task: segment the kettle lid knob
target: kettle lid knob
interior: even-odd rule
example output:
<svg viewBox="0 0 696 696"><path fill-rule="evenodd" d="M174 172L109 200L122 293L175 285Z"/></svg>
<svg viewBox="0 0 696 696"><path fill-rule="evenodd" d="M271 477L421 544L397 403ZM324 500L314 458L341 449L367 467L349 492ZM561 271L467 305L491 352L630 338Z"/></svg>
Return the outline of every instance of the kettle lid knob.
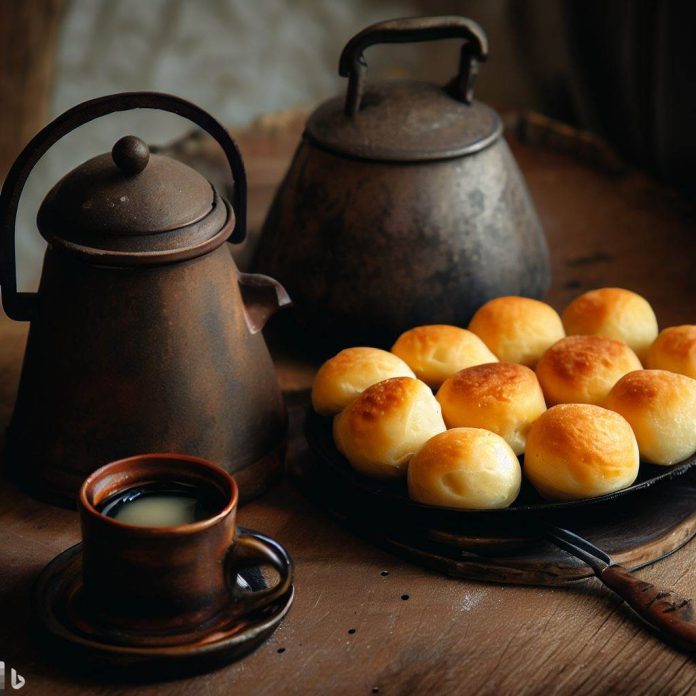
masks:
<svg viewBox="0 0 696 696"><path fill-rule="evenodd" d="M112 149L112 159L119 169L127 176L134 176L143 171L149 162L150 152L148 145L141 139L132 135L128 135L123 137L116 142Z"/></svg>

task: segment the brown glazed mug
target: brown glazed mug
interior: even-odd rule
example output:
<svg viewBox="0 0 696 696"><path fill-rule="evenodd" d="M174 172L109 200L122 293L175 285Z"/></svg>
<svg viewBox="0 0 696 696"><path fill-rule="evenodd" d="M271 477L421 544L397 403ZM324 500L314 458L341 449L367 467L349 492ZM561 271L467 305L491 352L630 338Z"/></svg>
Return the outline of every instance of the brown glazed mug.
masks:
<svg viewBox="0 0 696 696"><path fill-rule="evenodd" d="M293 572L292 561L281 545L259 534L238 532L235 523L238 495L237 485L229 474L211 463L195 457L175 454L146 454L132 457L107 464L90 475L82 485L78 501L83 537L83 583L71 611L73 622L89 633L107 630L124 643L164 644L181 641L182 635L195 639L197 634L214 635L216 627L225 628L252 612L265 608L285 595L291 588ZM99 511L106 501L131 488L159 482L184 484L203 489L220 500L219 508L203 519L173 527L150 527L127 524ZM240 592L237 588L237 574L244 569L259 566L272 566L281 578L275 586L254 592Z"/></svg>

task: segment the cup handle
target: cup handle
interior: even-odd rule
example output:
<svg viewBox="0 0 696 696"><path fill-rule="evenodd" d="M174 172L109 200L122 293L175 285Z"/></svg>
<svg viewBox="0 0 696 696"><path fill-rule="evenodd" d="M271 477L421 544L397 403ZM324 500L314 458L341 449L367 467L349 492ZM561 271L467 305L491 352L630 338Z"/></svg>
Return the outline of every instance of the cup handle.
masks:
<svg viewBox="0 0 696 696"><path fill-rule="evenodd" d="M293 562L284 547L276 541L257 532L244 532L238 534L228 559L228 568L230 573L238 573L243 570L261 565L270 565L280 574L280 580L275 586L252 592L241 594L236 606L242 614L253 612L264 608L283 597L291 588L294 574Z"/></svg>

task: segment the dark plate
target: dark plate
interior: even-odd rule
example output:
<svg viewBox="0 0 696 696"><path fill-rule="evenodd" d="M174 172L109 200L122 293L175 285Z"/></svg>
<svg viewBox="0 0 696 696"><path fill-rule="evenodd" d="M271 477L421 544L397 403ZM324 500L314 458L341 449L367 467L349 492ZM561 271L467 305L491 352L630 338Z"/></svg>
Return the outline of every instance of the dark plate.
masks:
<svg viewBox="0 0 696 696"><path fill-rule="evenodd" d="M334 444L332 434L332 419L317 415L310 408L305 425L305 433L311 453L322 465L329 468L333 479L341 479L346 486L370 498L379 498L382 502L400 507L407 506L414 511L427 512L450 513L469 518L480 516L487 519L496 518L500 519L530 515L545 515L571 512L617 500L683 474L696 464L696 454L682 462L668 467L641 462L639 474L635 483L625 489L597 497L563 502L550 502L543 500L524 477L519 497L509 508L493 510L464 510L448 507L431 506L416 502L408 498L405 480L384 482L366 477L354 471L346 459L339 453Z"/></svg>

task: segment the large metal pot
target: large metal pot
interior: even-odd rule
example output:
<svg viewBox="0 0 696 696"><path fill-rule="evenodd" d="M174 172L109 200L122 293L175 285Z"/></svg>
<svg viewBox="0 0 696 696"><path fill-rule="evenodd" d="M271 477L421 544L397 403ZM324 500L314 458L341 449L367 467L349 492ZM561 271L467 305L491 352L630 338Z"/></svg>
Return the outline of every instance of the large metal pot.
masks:
<svg viewBox="0 0 696 696"><path fill-rule="evenodd" d="M491 108L473 100L473 85L479 63L487 58L487 41L477 24L458 16L388 20L363 30L349 41L340 56L339 73L349 78L347 96L326 101L310 116L301 142L267 216L255 260L255 268L279 278L293 297L296 318L306 330L292 335L314 341L323 339L332 346L362 343L388 344L402 331L415 325L435 322L465 325L478 307L492 297L511 294L540 297L549 285L548 251L539 220L522 177L502 136L501 118ZM367 84L364 50L373 44L430 40L463 37L459 75L444 87L412 80Z"/></svg>

